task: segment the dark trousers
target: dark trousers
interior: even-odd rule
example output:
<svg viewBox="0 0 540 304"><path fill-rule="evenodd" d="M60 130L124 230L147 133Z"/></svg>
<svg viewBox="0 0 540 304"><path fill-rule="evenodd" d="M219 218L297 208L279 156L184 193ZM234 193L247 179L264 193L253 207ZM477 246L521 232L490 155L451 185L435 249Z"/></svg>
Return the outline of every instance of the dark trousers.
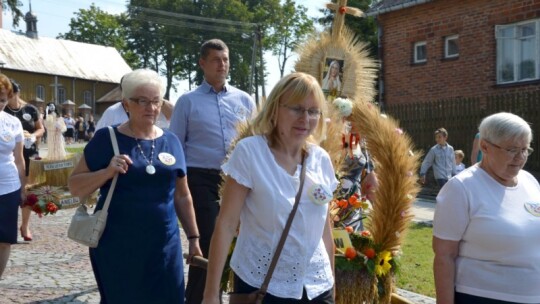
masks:
<svg viewBox="0 0 540 304"><path fill-rule="evenodd" d="M517 302L512 302L504 301L493 299L482 297L471 295L463 293L455 292L455 299L454 303L457 304L520 304Z"/></svg>
<svg viewBox="0 0 540 304"><path fill-rule="evenodd" d="M199 245L205 258L208 258L209 247L217 216L219 212L219 188L221 181L220 171L216 170L195 168L187 167L187 174L188 186L190 190L194 205L196 220L200 235ZM199 304L202 302L206 276L206 270L196 267L189 267L188 277L186 289L186 304Z"/></svg>
<svg viewBox="0 0 540 304"><path fill-rule="evenodd" d="M333 295L333 288L327 291L326 291L317 297L311 300L307 299L307 294L305 289L303 290L303 294L300 300L288 298L281 298L274 296L270 294L266 294L263 300L263 304L298 304L302 303L325 304L331 304L335 303ZM250 293L259 289L254 287L247 284L235 274L234 277L234 293Z"/></svg>

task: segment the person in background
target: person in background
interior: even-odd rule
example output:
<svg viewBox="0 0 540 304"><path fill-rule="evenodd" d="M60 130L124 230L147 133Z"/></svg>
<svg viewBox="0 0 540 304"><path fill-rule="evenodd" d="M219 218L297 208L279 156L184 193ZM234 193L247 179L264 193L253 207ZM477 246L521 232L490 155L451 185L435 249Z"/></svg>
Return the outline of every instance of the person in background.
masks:
<svg viewBox="0 0 540 304"><path fill-rule="evenodd" d="M37 108L34 106L25 102L20 96L21 87L15 80L11 79L12 89L13 94L8 99L8 104L4 106L4 111L16 117L22 124L24 132L24 145L23 152L25 163L25 176L29 176L30 162L30 158L33 157L39 156L38 145L38 140L44 133L45 128L44 128L40 114ZM24 206L21 211L22 218L20 230L21 235L25 241L32 241L33 237L29 227L31 211L31 207L27 206Z"/></svg>
<svg viewBox="0 0 540 304"><path fill-rule="evenodd" d="M438 186L442 187L450 178L456 174L456 165L453 147L447 143L448 133L445 128L440 128L434 131L436 144L429 150L422 163L420 171L420 182L424 185L426 180L425 175L430 167L433 167L434 176Z"/></svg>
<svg viewBox="0 0 540 304"><path fill-rule="evenodd" d="M222 168L226 177L220 210L210 248L208 271L203 304L219 304L219 289L221 276L227 257L230 245L239 228L238 236L230 264L234 274L234 293L249 293L258 289L263 282L298 192L302 167L306 170L303 189L299 205L264 299L264 303L334 303L333 287L334 283L333 271L334 249L328 210L328 205L338 184L330 157L318 144L325 137L325 98L316 78L304 73L293 73L283 78L276 84L262 110L255 119L252 127L253 135L240 140Z"/></svg>
<svg viewBox="0 0 540 304"><path fill-rule="evenodd" d="M125 75L122 94L124 107L130 113L128 121L113 127L118 143L120 155L114 156L109 130L105 128L98 130L92 140L85 146L84 154L69 179L69 189L74 196L87 196L99 188L101 194L95 210L102 208L114 175L119 174L108 212L107 224L97 248L90 248L90 259L101 297L101 303L184 303L184 279L182 251L178 221L187 235L190 255L202 255L198 243L199 233L196 224L191 196L187 184L185 161L182 147L174 134L155 125L162 104L163 88L161 79L155 71L139 69Z"/></svg>
<svg viewBox="0 0 540 304"><path fill-rule="evenodd" d="M3 274L10 256L11 249L11 245L17 243L17 232L18 210L19 206L25 201L25 165L23 153L24 132L21 122L15 117L3 111L7 104L9 99L14 95L12 85L9 79L4 75L0 73L0 165L2 169L0 176L0 280Z"/></svg>
<svg viewBox="0 0 540 304"><path fill-rule="evenodd" d="M204 74L204 79L201 85L193 91L183 94L176 103L171 120L170 130L176 134L184 148L186 155L188 182L193 198L197 223L201 235L200 244L204 257L208 256L210 242L219 210L219 186L221 182L220 167L232 142L237 135L236 124L250 120L256 109L254 102L248 94L228 84L227 79L230 65L229 60L229 50L226 44L217 38L202 43L199 64ZM191 304L201 304L205 281L206 271L196 267L190 267L186 292L186 303Z"/></svg>
<svg viewBox="0 0 540 304"><path fill-rule="evenodd" d="M465 166L463 162L465 155L463 151L461 150L457 150L454 152L455 156L456 172L457 175L465 169Z"/></svg>
<svg viewBox="0 0 540 304"><path fill-rule="evenodd" d="M87 126L87 125L82 116L79 116L76 121L74 129L76 130L76 142L84 142L86 138Z"/></svg>
<svg viewBox="0 0 540 304"><path fill-rule="evenodd" d="M471 155L470 162L471 160L471 166L475 164L480 161L481 161L482 157L482 152L480 149L479 141L480 133L477 133L474 138L472 146Z"/></svg>
<svg viewBox="0 0 540 304"><path fill-rule="evenodd" d="M88 141L92 138L95 132L96 128L96 123L95 123L93 115L90 115L88 121L87 127L87 131Z"/></svg>
<svg viewBox="0 0 540 304"><path fill-rule="evenodd" d="M533 135L529 124L520 117L510 113L498 113L487 117L480 123L480 148L483 154L482 160L450 180L438 193L433 225L434 272L437 300L437 304L471 304L540 303L540 232L540 186L537 180L529 173L523 170L529 156L533 151L530 145Z"/></svg>
<svg viewBox="0 0 540 304"><path fill-rule="evenodd" d="M73 119L71 113L67 113L64 117L64 122L66 126L66 130L64 135L66 144L70 144L74 143L75 129L75 119Z"/></svg>

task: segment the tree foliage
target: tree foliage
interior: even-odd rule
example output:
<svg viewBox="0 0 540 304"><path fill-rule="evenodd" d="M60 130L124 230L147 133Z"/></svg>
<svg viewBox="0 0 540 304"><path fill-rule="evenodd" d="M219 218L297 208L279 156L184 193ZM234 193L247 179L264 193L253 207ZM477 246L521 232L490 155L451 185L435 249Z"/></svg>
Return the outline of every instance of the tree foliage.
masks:
<svg viewBox="0 0 540 304"><path fill-rule="evenodd" d="M373 57L377 57L378 49L377 27L375 22L374 17L355 17L350 15L346 15L345 20L345 25L352 29L360 40L368 43L370 52ZM347 6L354 7L366 12L374 1L372 0L348 0ZM326 9L320 10L324 13L324 17L318 19L319 24L330 28L336 12Z"/></svg>
<svg viewBox="0 0 540 304"><path fill-rule="evenodd" d="M80 9L70 21L70 31L64 34L59 34L57 38L112 47L117 49L129 65L133 67L137 66L138 61L133 52L127 49L127 41L126 39L127 33L123 25L127 22L125 14L117 15L110 14L104 11L92 4L89 9Z"/></svg>
<svg viewBox="0 0 540 304"><path fill-rule="evenodd" d="M190 87L201 83L203 79L202 71L198 67L200 45L208 39L219 38L229 46L230 68L230 83L248 92L258 88L255 84L250 87L254 46L255 41L257 50L256 65L264 67L256 71L255 79L260 79L265 73L264 62L260 50L273 52L278 58L282 75L286 63L296 45L304 39L313 29L313 22L307 18L305 7L295 5L293 0L130 0L125 14L114 16L102 11L93 4L86 10L81 9L71 21L69 32L59 36L61 38L116 47L132 67L142 67L154 69L167 79L166 98L173 87L176 80L188 80Z"/></svg>
<svg viewBox="0 0 540 304"><path fill-rule="evenodd" d="M277 56L280 72L280 76L283 77L286 64L288 60L293 54L293 50L306 39L309 34L313 33L314 29L313 21L307 17L307 8L301 5L297 6L293 0L285 0L281 7L279 14L274 14L272 20L271 28L269 30L269 36L268 43L273 55Z"/></svg>
<svg viewBox="0 0 540 304"><path fill-rule="evenodd" d="M2 0L2 6L3 10L10 10L12 14L13 24L16 28L19 24L19 20L24 18L22 17L24 17L22 12L20 11L18 7L23 5L17 0Z"/></svg>

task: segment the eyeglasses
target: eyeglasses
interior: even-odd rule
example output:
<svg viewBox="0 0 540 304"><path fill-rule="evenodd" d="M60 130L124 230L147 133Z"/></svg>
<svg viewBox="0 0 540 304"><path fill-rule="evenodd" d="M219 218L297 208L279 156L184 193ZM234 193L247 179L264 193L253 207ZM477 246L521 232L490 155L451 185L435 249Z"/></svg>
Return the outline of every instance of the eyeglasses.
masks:
<svg viewBox="0 0 540 304"><path fill-rule="evenodd" d="M130 98L128 99L136 103L141 106L145 107L151 104L152 105L157 107L161 107L163 103L163 100L160 99L156 100L149 100L145 98Z"/></svg>
<svg viewBox="0 0 540 304"><path fill-rule="evenodd" d="M288 109L290 113L296 117L297 118L299 118L303 116L305 112L307 112L310 119L318 119L321 115L321 110L316 108L312 108L306 109L300 106L281 105L284 107Z"/></svg>
<svg viewBox="0 0 540 304"><path fill-rule="evenodd" d="M506 152L508 156L514 158L520 153L525 157L527 157L533 153L534 149L530 147L524 148L504 148L500 146L489 141L485 140L485 141L493 146Z"/></svg>

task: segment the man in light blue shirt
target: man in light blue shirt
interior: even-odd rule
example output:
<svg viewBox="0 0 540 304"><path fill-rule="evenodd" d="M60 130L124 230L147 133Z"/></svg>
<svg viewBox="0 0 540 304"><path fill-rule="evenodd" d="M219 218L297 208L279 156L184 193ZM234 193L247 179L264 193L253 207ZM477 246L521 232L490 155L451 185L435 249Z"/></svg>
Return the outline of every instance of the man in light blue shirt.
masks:
<svg viewBox="0 0 540 304"><path fill-rule="evenodd" d="M452 176L456 175L456 167L453 147L447 143L448 133L445 128L440 128L435 131L435 140L437 144L431 148L423 160L420 171L421 183L425 184L425 175L429 168L432 167L435 179L439 187L442 187Z"/></svg>
<svg viewBox="0 0 540 304"><path fill-rule="evenodd" d="M247 93L227 84L227 78L229 70L229 51L227 45L219 39L213 39L202 43L199 64L204 74L204 80L198 88L181 96L176 103L170 122L170 130L177 135L183 147L186 158L188 184L193 200L200 236L188 236L189 240L201 237L199 243L204 256L208 258L209 245L219 210L219 186L221 182L220 167L232 142L237 135L236 126L239 122L250 120L254 116L256 109L255 103ZM206 276L206 271L196 267L190 267L186 291L186 304L198 304L202 302Z"/></svg>

